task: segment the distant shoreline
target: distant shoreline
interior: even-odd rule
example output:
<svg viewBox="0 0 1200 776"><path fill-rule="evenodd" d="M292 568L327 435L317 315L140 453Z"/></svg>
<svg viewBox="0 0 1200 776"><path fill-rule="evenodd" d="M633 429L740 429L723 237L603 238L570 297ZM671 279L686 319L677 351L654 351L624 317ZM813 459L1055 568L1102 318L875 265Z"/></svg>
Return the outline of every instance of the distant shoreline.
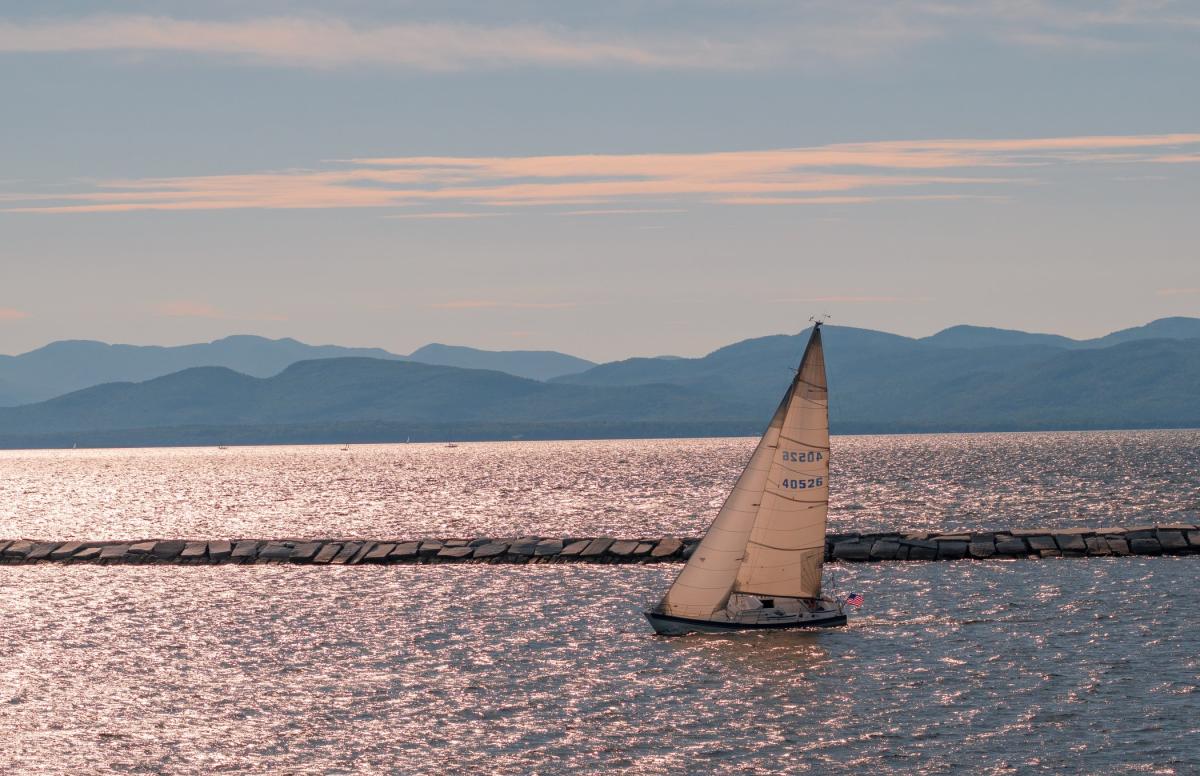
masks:
<svg viewBox="0 0 1200 776"><path fill-rule="evenodd" d="M708 422L628 422L520 424L406 424L402 423L296 424L273 426L187 426L69 433L0 435L0 450L109 449L157 447L191 447L368 444L539 441L587 441L633 439L681 439L754 437L762 433L762 421L730 421ZM854 422L832 423L831 432L836 436L1064 432L1167 430L1190 430L1200 428L1199 420L1168 425L1143 423L1115 424L1110 423L1034 425L992 424L969 427L958 425L931 426Z"/></svg>

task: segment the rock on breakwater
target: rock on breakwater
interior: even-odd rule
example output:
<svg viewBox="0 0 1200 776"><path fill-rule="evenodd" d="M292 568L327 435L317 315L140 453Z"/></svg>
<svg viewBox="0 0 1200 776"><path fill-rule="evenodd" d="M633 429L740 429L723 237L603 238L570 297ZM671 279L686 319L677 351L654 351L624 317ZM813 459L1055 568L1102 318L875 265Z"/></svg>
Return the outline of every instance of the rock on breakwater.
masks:
<svg viewBox="0 0 1200 776"><path fill-rule="evenodd" d="M62 542L0 538L0 564L60 563L155 564L283 563L317 565L423 564L462 563L517 564L542 563L644 563L683 562L695 551L699 538L651 537L624 539L609 537L546 537L527 536L403 540L325 539L267 540L245 539L205 541L195 540L68 541ZM1200 525L1179 523L1123 527L1012 530L989 532L929 533L906 532L833 534L826 538L826 559L831 561L848 562L1131 556L1200 554Z"/></svg>

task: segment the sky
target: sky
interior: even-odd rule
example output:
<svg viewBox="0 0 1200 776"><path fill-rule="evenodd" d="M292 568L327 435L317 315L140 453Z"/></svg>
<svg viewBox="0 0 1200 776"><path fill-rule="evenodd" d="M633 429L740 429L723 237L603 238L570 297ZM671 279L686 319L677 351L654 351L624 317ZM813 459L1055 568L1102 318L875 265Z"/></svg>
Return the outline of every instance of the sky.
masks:
<svg viewBox="0 0 1200 776"><path fill-rule="evenodd" d="M811 315L828 313L832 323L923 336L960 322L1089 337L1171 315L1200 313L1200 3L1027 0L842 2L747 0L337 2L105 2L45 0L0 6L0 351L17 354L63 338L174 345L245 333L407 352L433 341L495 349L556 349L599 361L658 354L698 355L742 338L802 330Z"/></svg>

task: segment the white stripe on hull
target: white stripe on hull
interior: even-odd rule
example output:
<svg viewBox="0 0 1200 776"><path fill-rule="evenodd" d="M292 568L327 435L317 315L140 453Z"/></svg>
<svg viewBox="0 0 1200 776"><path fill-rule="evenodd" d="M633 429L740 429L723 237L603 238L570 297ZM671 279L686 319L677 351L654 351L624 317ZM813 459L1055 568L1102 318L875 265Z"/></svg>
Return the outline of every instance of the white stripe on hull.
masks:
<svg viewBox="0 0 1200 776"><path fill-rule="evenodd" d="M730 622L718 622L666 616L651 612L643 612L647 619L658 635L684 635L690 633L728 633L749 630L778 630L835 627L846 625L846 615L832 612L825 616L817 616L794 620L759 624Z"/></svg>

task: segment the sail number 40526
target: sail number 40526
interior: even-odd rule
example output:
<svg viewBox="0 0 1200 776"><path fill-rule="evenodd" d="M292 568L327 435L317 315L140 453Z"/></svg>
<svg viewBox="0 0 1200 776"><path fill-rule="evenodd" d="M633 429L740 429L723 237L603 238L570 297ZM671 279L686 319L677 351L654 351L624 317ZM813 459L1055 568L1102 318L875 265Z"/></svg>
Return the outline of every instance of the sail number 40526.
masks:
<svg viewBox="0 0 1200 776"><path fill-rule="evenodd" d="M781 488L800 489L813 488L822 486L823 482L823 477L803 479L782 479L780 483Z"/></svg>
<svg viewBox="0 0 1200 776"><path fill-rule="evenodd" d="M823 453L814 451L782 451L782 460L792 462L813 462L823 460Z"/></svg>

